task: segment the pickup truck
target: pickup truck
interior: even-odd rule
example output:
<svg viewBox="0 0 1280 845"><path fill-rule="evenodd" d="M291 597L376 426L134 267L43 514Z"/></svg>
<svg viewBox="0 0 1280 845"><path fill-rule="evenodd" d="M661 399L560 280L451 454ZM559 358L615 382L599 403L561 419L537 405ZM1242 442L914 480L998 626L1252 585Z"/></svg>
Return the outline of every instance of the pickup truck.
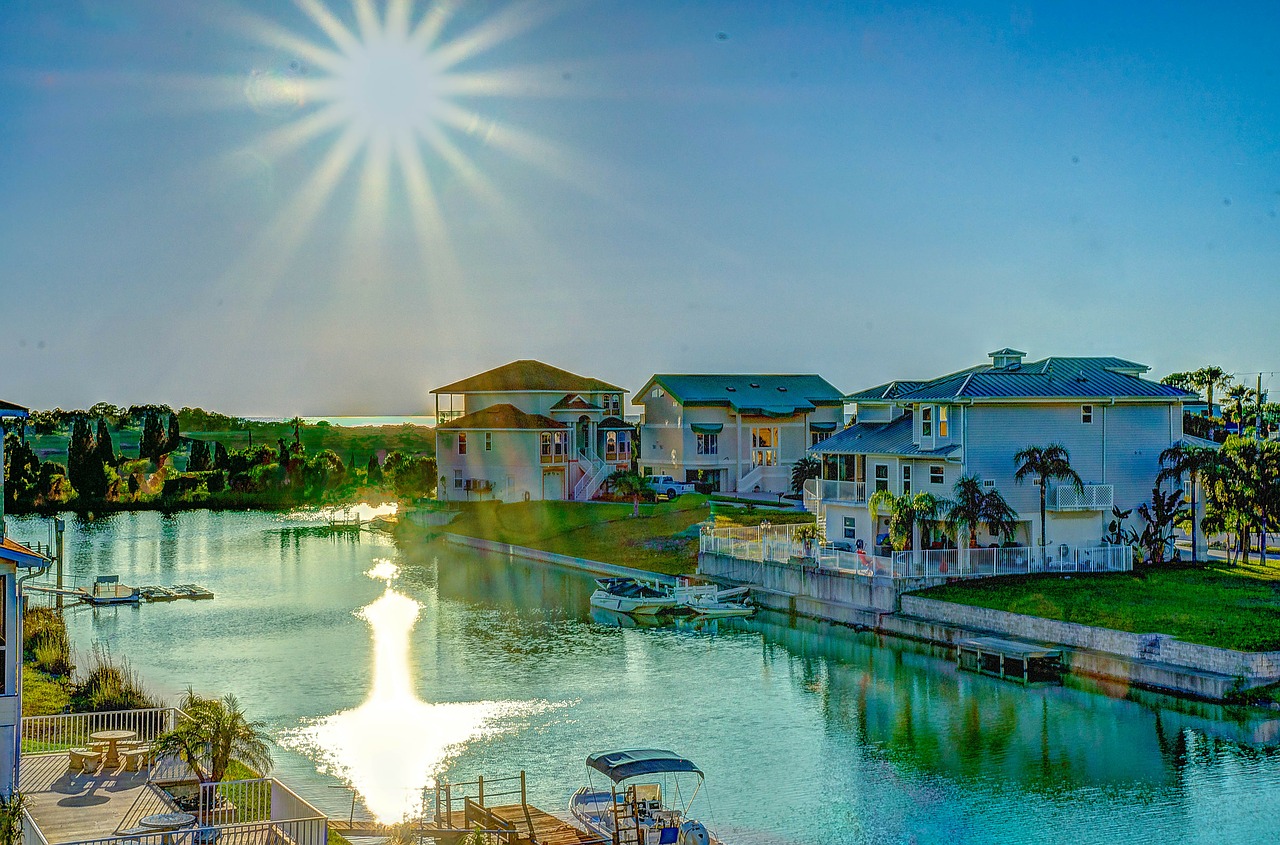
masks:
<svg viewBox="0 0 1280 845"><path fill-rule="evenodd" d="M657 495L666 495L669 499L681 494L695 492L695 485L691 482L680 482L669 476L664 475L660 476L649 476L645 479Z"/></svg>

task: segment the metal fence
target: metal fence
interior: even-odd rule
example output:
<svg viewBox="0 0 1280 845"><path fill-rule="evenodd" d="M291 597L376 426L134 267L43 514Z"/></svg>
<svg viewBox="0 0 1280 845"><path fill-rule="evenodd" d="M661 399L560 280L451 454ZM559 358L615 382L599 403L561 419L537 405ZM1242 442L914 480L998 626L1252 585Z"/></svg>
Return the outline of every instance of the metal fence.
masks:
<svg viewBox="0 0 1280 845"><path fill-rule="evenodd" d="M1105 545L1092 547L1049 546L1042 550L1036 547L972 548L908 551L879 555L863 550L848 551L815 541L795 537L797 525L767 525L705 529L700 538L700 552L727 556L749 561L808 564L817 568L860 575L896 578L974 578L1046 572L1105 572L1126 571L1132 569L1132 549L1128 546Z"/></svg>
<svg viewBox="0 0 1280 845"><path fill-rule="evenodd" d="M196 826L169 830L157 830L153 832L130 832L124 835L76 841L67 845L211 845L216 842L220 845L326 845L328 838L328 823L324 817L319 818L261 822L240 824ZM35 845L31 840L23 845Z"/></svg>
<svg viewBox="0 0 1280 845"><path fill-rule="evenodd" d="M21 750L23 754L35 754L88 746L91 742L90 735L103 730L126 730L135 732L137 740L147 742L154 740L158 735L173 729L179 710L175 708L149 708L145 709L23 717L21 728Z"/></svg>
<svg viewBox="0 0 1280 845"><path fill-rule="evenodd" d="M860 503L866 502L866 482L819 479L807 479L804 485L804 490L806 501L815 500Z"/></svg>

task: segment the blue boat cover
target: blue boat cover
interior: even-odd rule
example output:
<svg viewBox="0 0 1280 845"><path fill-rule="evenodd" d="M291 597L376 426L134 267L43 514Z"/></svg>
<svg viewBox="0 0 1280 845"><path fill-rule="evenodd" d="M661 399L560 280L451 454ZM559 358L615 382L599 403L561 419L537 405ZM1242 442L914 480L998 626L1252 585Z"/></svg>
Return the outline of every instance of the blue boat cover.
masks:
<svg viewBox="0 0 1280 845"><path fill-rule="evenodd" d="M635 776L658 773L679 772L694 772L701 776L702 772L692 762L666 750L646 749L606 752L592 755L587 758L587 765L606 775L615 783Z"/></svg>

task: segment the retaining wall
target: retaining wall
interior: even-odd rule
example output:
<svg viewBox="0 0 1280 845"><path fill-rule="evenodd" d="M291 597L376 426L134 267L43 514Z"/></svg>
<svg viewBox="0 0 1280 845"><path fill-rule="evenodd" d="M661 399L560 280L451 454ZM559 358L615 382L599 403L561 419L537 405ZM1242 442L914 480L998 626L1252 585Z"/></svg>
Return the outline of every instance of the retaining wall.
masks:
<svg viewBox="0 0 1280 845"><path fill-rule="evenodd" d="M1002 633L1017 637L1055 643L1118 655L1127 659L1153 661L1172 666L1243 679L1246 687L1258 686L1280 680L1280 652L1244 652L1184 642L1165 635L1137 634L907 595L899 599L903 614L949 625Z"/></svg>
<svg viewBox="0 0 1280 845"><path fill-rule="evenodd" d="M613 577L627 577L672 584L676 582L673 576L587 559L579 558L511 544L502 543L451 533L445 533L441 536L449 542L460 545L491 552L559 565L591 573Z"/></svg>

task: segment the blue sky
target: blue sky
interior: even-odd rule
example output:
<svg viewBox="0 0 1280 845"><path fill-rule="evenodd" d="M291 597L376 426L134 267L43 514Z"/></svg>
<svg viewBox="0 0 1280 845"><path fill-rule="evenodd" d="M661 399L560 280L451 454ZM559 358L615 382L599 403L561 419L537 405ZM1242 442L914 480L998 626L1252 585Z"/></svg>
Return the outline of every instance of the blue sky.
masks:
<svg viewBox="0 0 1280 845"><path fill-rule="evenodd" d="M377 155L360 89L333 96L323 85L348 71L318 9L324 8L361 45L361 3L333 0L267 3L11 0L0 7L0 374L3 398L36 407L161 401L248 414L421 412L432 387L516 358L532 357L637 389L653 371L819 372L842 389L961 368L1008 344L1032 354L1112 354L1152 364L1156 375L1213 362L1239 372L1280 369L1274 337L1280 324L1280 79L1274 43L1280 7L1154 4L636 3L470 3L455 5L424 54L441 93L416 124L440 144L413 137L414 178ZM348 117L290 146L278 141L335 102ZM374 93L382 110L397 110L398 85ZM409 27L446 7L412 3ZM371 3L373 22L386 22L386 3Z"/></svg>

